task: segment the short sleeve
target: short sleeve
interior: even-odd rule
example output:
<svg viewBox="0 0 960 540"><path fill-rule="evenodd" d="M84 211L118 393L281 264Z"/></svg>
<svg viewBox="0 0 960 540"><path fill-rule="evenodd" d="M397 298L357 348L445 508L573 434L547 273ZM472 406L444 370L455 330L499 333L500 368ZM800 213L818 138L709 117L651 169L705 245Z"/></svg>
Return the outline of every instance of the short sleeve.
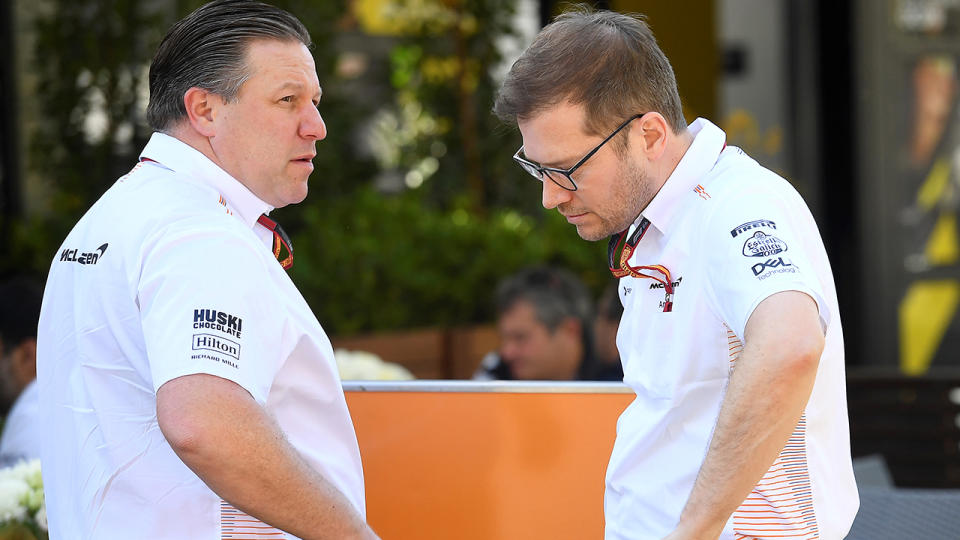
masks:
<svg viewBox="0 0 960 540"><path fill-rule="evenodd" d="M829 325L830 317L816 269L812 265L808 252L813 242L819 242L819 234L806 209L795 206L804 204L799 197L789 197L771 190L760 191L726 199L707 219L701 246L704 251L712 299L721 318L739 337L743 337L748 319L758 304L771 295L780 292L794 290L808 294L817 302L823 330Z"/></svg>
<svg viewBox="0 0 960 540"><path fill-rule="evenodd" d="M280 353L276 349L282 329L270 296L269 275L253 235L220 223L215 227L204 224L183 224L171 227L157 240L148 246L143 257L138 293L146 349L155 391L169 380L189 374L210 374L230 380L245 388L259 403L265 403L279 364Z"/></svg>

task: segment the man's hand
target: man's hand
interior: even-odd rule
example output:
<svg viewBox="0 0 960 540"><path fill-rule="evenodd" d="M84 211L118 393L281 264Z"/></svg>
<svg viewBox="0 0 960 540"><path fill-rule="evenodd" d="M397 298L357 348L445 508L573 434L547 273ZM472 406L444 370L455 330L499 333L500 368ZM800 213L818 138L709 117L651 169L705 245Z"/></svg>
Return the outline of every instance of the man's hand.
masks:
<svg viewBox="0 0 960 540"><path fill-rule="evenodd" d="M157 415L160 429L176 453L215 493L242 511L275 527L305 539L373 539L377 537L342 493L307 464L287 440L275 422L244 388L229 380L207 374L193 374L171 380L161 386L157 393Z"/></svg>

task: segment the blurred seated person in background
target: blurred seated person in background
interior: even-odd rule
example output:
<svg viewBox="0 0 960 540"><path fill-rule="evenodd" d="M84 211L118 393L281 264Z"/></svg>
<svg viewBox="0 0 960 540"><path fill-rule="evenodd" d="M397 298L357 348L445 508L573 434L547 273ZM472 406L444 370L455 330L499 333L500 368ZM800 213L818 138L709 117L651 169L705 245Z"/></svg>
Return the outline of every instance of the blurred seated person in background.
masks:
<svg viewBox="0 0 960 540"><path fill-rule="evenodd" d="M598 369L610 374L612 379L623 380L622 366L616 340L620 322L623 311L623 306L617 293L618 282L614 281L603 292L598 302L593 328L594 348Z"/></svg>
<svg viewBox="0 0 960 540"><path fill-rule="evenodd" d="M487 353L474 376L474 380L609 380L616 377L600 369L593 356L591 304L589 293L580 280L569 271L546 267L536 267L523 270L503 281L498 288L496 298L498 320L497 324L501 342L499 351Z"/></svg>
<svg viewBox="0 0 960 540"><path fill-rule="evenodd" d="M0 287L0 357L0 406L5 417L0 445L0 464L9 464L21 459L39 458L40 453L38 413L38 397L36 381L36 334L42 298L42 290L39 284L25 276L4 281Z"/></svg>

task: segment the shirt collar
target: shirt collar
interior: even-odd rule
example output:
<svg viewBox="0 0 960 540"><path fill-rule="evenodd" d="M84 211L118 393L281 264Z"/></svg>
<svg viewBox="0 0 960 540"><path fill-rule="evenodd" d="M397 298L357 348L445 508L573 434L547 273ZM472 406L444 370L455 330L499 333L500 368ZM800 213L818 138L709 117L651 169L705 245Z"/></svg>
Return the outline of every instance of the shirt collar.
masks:
<svg viewBox="0 0 960 540"><path fill-rule="evenodd" d="M726 144L726 135L721 129L706 119L698 118L687 127L694 139L674 170L656 195L635 222L637 226L645 216L660 232L665 232L673 218L678 211L684 197L692 191L704 189L699 184L707 173L713 168Z"/></svg>
<svg viewBox="0 0 960 540"><path fill-rule="evenodd" d="M262 214L267 214L274 208L254 195L243 183L230 175L197 149L174 137L155 131L139 156L141 160L148 159L156 162L164 167L188 178L208 185L220 193L221 202L252 229Z"/></svg>

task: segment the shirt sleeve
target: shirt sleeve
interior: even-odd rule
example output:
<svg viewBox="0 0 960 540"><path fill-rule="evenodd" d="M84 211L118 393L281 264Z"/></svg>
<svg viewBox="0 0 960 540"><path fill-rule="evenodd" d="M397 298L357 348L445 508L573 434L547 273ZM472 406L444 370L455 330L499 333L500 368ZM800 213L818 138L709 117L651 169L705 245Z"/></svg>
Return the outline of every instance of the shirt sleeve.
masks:
<svg viewBox="0 0 960 540"><path fill-rule="evenodd" d="M780 292L793 290L805 293L812 297L818 305L822 328L826 330L830 317L816 270L811 264L807 251L813 241L819 240L817 230L806 210L795 206L804 204L800 198L788 197L773 190L761 191L729 198L723 202L707 220L701 246L704 251L711 294L720 316L736 335L743 338L747 321L758 304L771 295ZM812 230L817 235L816 239L803 237Z"/></svg>
<svg viewBox="0 0 960 540"><path fill-rule="evenodd" d="M169 228L160 238L146 247L138 290L138 298L148 360L155 390L169 380L189 374L209 374L233 381L248 391L260 404L264 404L283 355L277 350L282 318L272 312L276 309L269 297L269 275L253 235L245 235L245 231L219 223L216 227L192 224Z"/></svg>

